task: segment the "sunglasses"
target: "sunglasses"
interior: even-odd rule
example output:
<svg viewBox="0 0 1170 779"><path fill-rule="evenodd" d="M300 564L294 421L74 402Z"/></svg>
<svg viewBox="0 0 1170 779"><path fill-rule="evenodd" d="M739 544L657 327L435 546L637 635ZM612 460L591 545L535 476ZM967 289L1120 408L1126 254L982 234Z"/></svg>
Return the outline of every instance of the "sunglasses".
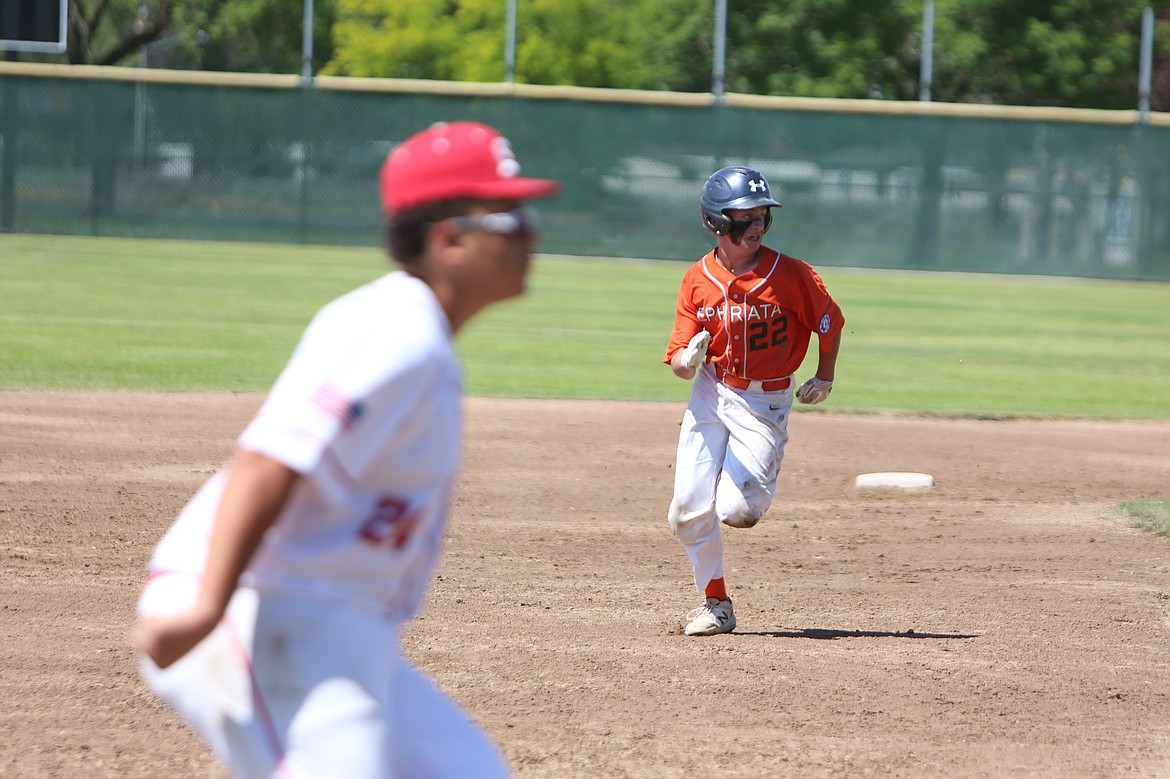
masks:
<svg viewBox="0 0 1170 779"><path fill-rule="evenodd" d="M521 207L510 211L471 216L461 216L451 217L446 220L453 223L462 231L481 231L503 235L512 236L521 234L531 236L537 235L539 231L535 214L529 208Z"/></svg>

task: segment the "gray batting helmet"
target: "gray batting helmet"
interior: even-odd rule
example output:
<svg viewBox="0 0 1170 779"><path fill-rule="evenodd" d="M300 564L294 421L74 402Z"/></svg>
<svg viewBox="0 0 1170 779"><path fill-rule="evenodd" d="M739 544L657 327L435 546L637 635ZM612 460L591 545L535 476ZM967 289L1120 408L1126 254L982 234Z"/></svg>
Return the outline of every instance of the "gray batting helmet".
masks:
<svg viewBox="0 0 1170 779"><path fill-rule="evenodd" d="M754 169L743 166L730 166L721 169L709 177L704 186L701 196L701 212L704 225L714 235L724 235L731 231L732 221L725 213L729 210L744 210L765 206L781 207L780 203L772 198L770 187L763 175ZM770 210L765 218L765 232L771 225Z"/></svg>

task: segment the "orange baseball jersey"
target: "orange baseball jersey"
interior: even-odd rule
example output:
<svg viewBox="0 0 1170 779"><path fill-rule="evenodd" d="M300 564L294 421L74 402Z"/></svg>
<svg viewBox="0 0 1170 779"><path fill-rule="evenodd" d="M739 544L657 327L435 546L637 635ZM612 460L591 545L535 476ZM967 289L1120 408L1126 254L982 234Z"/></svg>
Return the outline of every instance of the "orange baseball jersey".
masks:
<svg viewBox="0 0 1170 779"><path fill-rule="evenodd" d="M690 339L704 328L712 334L706 358L727 373L749 380L769 380L786 378L798 369L805 358L812 333L818 334L822 351L827 351L845 323L842 311L810 264L762 246L759 261L752 271L736 276L719 264L713 250L687 270L682 280L677 301L675 323L663 362L669 364L675 352L686 347Z"/></svg>

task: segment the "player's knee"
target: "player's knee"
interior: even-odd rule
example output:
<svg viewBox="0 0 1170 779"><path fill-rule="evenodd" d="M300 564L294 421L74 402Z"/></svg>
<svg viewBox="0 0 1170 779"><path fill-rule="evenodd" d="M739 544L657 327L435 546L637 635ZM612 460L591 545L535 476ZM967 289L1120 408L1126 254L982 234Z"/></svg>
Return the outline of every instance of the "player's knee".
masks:
<svg viewBox="0 0 1170 779"><path fill-rule="evenodd" d="M721 516L721 522L731 527L743 529L750 528L756 525L762 517L764 512L746 508L740 511Z"/></svg>
<svg viewBox="0 0 1170 779"><path fill-rule="evenodd" d="M708 511L689 509L676 499L671 502L668 512L668 520L673 533L683 544L697 541L704 533Z"/></svg>
<svg viewBox="0 0 1170 779"><path fill-rule="evenodd" d="M738 495L733 498L720 501L717 507L717 514L721 522L730 527L743 529L750 528L756 525L766 512L770 504L770 495L767 501L759 498L755 499L742 495Z"/></svg>

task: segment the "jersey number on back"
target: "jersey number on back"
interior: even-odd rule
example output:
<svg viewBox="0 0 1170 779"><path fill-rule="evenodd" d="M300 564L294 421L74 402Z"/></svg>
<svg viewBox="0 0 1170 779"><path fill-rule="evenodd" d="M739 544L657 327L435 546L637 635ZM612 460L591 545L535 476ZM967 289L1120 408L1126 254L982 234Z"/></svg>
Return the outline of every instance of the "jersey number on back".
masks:
<svg viewBox="0 0 1170 779"><path fill-rule="evenodd" d="M365 541L374 545L388 546L394 549L402 549L420 519L417 512L409 512L407 504L400 499L393 497L384 497L378 502L374 512L363 524L360 534Z"/></svg>
<svg viewBox="0 0 1170 779"><path fill-rule="evenodd" d="M749 350L754 351L783 346L787 341L787 319L786 315L781 315L768 322L761 321L748 324L749 338Z"/></svg>

